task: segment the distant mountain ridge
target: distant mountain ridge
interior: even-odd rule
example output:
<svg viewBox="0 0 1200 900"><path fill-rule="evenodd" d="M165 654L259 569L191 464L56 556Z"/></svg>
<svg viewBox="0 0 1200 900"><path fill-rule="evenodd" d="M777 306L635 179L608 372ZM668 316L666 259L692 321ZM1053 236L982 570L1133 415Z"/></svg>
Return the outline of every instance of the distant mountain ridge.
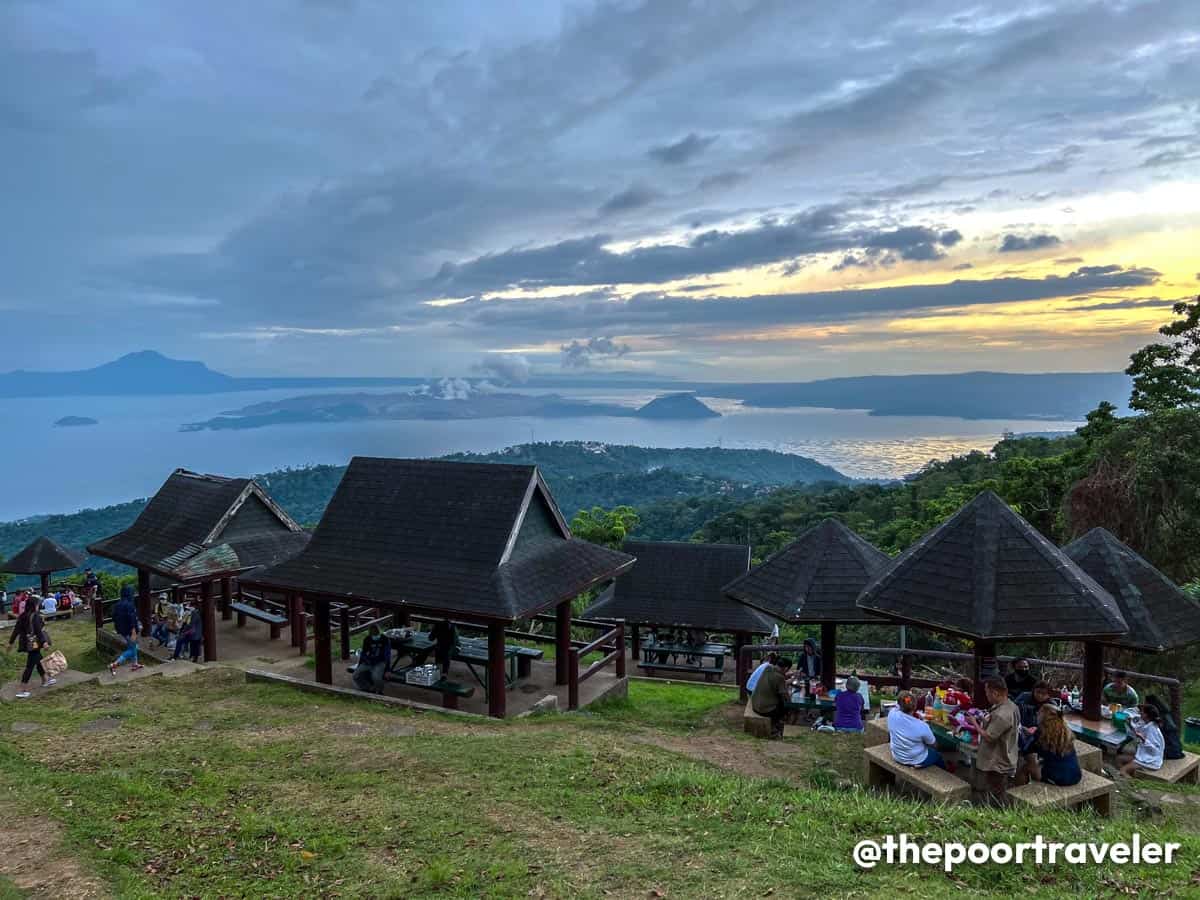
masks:
<svg viewBox="0 0 1200 900"><path fill-rule="evenodd" d="M657 388L694 396L739 400L751 408L813 407L866 410L880 416L946 416L973 419L1036 419L1078 421L1105 399L1125 411L1132 380L1122 373L1019 373L969 372L965 373L843 377L804 382L732 383L685 382L662 378L592 378L586 384L630 388ZM131 395L202 394L297 388L420 386L430 379L417 377L238 377L214 371L201 362L175 360L151 350L132 353L95 368L69 372L33 372L22 370L0 374L0 397L37 397L83 395ZM537 388L571 387L585 383L576 377L535 375L528 384ZM465 378L462 383L481 385L485 378Z"/></svg>

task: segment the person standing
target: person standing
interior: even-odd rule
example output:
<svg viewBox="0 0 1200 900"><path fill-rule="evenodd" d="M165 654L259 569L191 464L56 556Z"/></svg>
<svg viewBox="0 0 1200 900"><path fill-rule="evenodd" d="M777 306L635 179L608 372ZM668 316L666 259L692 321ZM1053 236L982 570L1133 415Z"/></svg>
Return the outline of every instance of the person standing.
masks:
<svg viewBox="0 0 1200 900"><path fill-rule="evenodd" d="M751 696L751 708L756 714L769 718L771 723L770 737L774 740L784 738L784 720L787 710L786 705L790 697L790 691L787 681L787 672L791 667L791 660L782 656L775 663L762 672Z"/></svg>
<svg viewBox="0 0 1200 900"><path fill-rule="evenodd" d="M434 641L434 653L436 662L440 666L443 677L448 674L452 656L458 644L458 634L456 626L448 619L444 619L435 624L429 634L430 639Z"/></svg>
<svg viewBox="0 0 1200 900"><path fill-rule="evenodd" d="M126 661L131 661L131 671L136 671L144 667L138 662L138 640L140 631L136 608L134 604L132 587L127 585L121 588L120 598L113 610L114 627L118 634L125 639L126 645L125 649L109 666L110 674L115 676L117 668Z"/></svg>
<svg viewBox="0 0 1200 900"><path fill-rule="evenodd" d="M25 699L31 696L28 686L33 670L36 669L42 681L42 687L48 687L56 683L55 678L48 678L42 663L42 650L51 643L44 629L44 621L35 603L26 603L9 638L9 647L17 640L19 651L27 654L25 667L21 679L21 689L15 696L19 699Z"/></svg>
<svg viewBox="0 0 1200 900"><path fill-rule="evenodd" d="M1018 758L1018 740L1020 725L1020 712L1008 695L1008 687L1005 681L997 675L985 679L984 686L990 708L984 720L968 715L967 719L979 732L980 744L976 760L976 768L985 774L989 794L998 805L1005 805L1007 801L1007 787L1009 778L1016 774Z"/></svg>
<svg viewBox="0 0 1200 900"><path fill-rule="evenodd" d="M1005 677L1006 686L1009 696L1015 701L1021 695L1033 691L1037 681L1031 673L1029 661L1024 658L1018 658L1012 661L1011 670Z"/></svg>
<svg viewBox="0 0 1200 900"><path fill-rule="evenodd" d="M203 627L201 612L198 606L190 604L185 604L183 616L183 623L179 631L171 661L179 659L186 648L189 653L190 662L197 663L202 645Z"/></svg>
<svg viewBox="0 0 1200 900"><path fill-rule="evenodd" d="M358 663L353 674L354 685L363 691L379 694L383 693L385 681L384 677L390 658L390 640L382 634L377 624L371 624L368 633L362 644Z"/></svg>

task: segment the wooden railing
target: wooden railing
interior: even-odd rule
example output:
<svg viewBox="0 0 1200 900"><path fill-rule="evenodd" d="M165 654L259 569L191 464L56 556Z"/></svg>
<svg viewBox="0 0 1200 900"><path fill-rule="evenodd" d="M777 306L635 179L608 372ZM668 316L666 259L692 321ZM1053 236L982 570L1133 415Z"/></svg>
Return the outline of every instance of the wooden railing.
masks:
<svg viewBox="0 0 1200 900"><path fill-rule="evenodd" d="M568 710L577 710L579 706L579 685L615 660L616 677L624 678L626 674L624 623L620 621L612 630L601 635L590 643L579 647L572 647L570 651L568 673ZM579 667L581 659L591 652L601 649L607 650L612 645L612 650L581 672Z"/></svg>

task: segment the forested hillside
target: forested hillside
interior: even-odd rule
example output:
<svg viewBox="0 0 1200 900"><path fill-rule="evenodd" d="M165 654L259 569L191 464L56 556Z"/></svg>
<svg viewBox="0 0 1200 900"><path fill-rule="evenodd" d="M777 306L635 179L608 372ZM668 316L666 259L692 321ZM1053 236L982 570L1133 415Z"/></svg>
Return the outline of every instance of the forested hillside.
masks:
<svg viewBox="0 0 1200 900"><path fill-rule="evenodd" d="M580 509L636 503L644 508L647 528L653 527L655 538L686 539L711 516L783 485L815 482L848 483L850 479L833 469L802 456L760 450L702 449L654 449L580 442L525 444L489 454L460 454L447 458L482 462L537 463L568 520ZM146 504L144 499L102 508L0 524L0 556L9 556L42 534L75 549L128 526ZM327 465L275 471L256 478L296 520L308 526L316 524L343 474L344 467ZM91 559L92 566L105 571L121 572L124 568L107 560Z"/></svg>

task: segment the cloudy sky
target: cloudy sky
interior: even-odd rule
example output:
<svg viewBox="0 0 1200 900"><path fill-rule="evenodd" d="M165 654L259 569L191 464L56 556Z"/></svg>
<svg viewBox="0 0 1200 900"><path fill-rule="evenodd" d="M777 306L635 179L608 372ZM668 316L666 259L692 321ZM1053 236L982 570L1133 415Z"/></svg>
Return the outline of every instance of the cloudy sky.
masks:
<svg viewBox="0 0 1200 900"><path fill-rule="evenodd" d="M1195 2L806 4L785 0L590 3L307 0L243 2L3 0L0 4L0 265L8 363L31 368L71 368L149 347L236 373L449 375L489 370L648 373L714 380L801 380L830 375L971 370L1116 370L1165 318L1168 304L1200 289L1200 13Z"/></svg>

